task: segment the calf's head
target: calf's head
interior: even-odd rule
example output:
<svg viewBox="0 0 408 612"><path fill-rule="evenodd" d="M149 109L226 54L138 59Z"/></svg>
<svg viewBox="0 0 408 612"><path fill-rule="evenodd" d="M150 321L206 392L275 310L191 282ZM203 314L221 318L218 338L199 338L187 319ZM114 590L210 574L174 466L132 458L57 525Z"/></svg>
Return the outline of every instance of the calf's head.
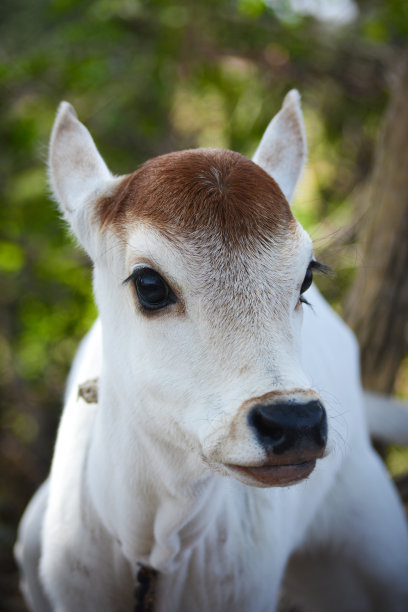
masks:
<svg viewBox="0 0 408 612"><path fill-rule="evenodd" d="M252 161L232 151L204 149L184 151L156 157L128 176L116 177L110 173L88 133L68 104L62 102L53 130L50 149L50 177L53 191L67 220L94 262L94 290L102 321L104 350L102 375L105 384L120 401L106 409L117 411L114 420L121 426L156 437L158 444L172 441L187 453L196 457L203 469L231 475L247 484L257 486L288 485L308 476L324 452L327 436L326 412L317 394L310 387L299 362L299 346L303 294L311 284L314 262L311 240L293 216L288 204L303 166L306 148L298 94L290 91L279 114L271 122Z"/></svg>

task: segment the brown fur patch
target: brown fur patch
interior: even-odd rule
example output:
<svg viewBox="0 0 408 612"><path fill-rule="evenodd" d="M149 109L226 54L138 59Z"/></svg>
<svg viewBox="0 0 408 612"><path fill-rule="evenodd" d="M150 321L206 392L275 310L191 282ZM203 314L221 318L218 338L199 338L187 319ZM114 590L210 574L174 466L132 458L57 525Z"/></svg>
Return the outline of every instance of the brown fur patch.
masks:
<svg viewBox="0 0 408 612"><path fill-rule="evenodd" d="M260 396L251 398L243 403L239 409L239 412L248 412L254 405L267 405L277 403L282 399L289 402L294 400L301 399L305 401L313 399L320 399L319 395L312 389L293 388L295 389L283 390L274 390Z"/></svg>
<svg viewBox="0 0 408 612"><path fill-rule="evenodd" d="M101 229L112 227L121 234L126 231L127 226L133 222L144 222L156 228L172 241L191 238L204 231L220 238L230 249L252 240L266 242L293 224L294 220L288 204L277 183L257 165L241 155L227 150L198 149L178 152L157 157L147 162L139 169L122 180L114 194L99 201L96 212Z"/></svg>

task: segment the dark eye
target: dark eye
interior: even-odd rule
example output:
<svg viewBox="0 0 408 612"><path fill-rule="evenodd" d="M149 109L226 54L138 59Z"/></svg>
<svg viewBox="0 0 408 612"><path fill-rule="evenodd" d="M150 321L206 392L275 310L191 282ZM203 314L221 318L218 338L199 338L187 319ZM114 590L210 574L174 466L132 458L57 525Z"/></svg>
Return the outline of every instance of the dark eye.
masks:
<svg viewBox="0 0 408 612"><path fill-rule="evenodd" d="M317 261L313 258L307 269L300 291L300 302L310 305L309 303L303 295L310 287L313 281L313 270L325 274L330 274L331 270L330 267Z"/></svg>
<svg viewBox="0 0 408 612"><path fill-rule="evenodd" d="M312 283L313 279L313 272L310 263L307 269L306 274L301 287L300 292L301 295L307 291L310 287Z"/></svg>
<svg viewBox="0 0 408 612"><path fill-rule="evenodd" d="M133 279L139 301L142 307L150 311L161 309L172 303L176 302L175 296L168 285L158 272L149 268L143 268L134 272Z"/></svg>

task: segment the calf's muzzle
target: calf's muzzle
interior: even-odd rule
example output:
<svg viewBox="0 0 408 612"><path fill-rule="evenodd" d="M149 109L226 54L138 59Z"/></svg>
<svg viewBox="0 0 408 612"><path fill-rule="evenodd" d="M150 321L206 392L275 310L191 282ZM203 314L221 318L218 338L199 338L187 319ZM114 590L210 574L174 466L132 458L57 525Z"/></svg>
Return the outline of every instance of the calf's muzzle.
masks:
<svg viewBox="0 0 408 612"><path fill-rule="evenodd" d="M251 409L248 415L248 423L255 431L258 441L268 454L272 454L284 458L288 456L298 457L306 460L310 458L317 458L323 454L327 441L327 421L326 412L322 404L319 400L314 399L305 403L294 401L287 401L263 405L258 403Z"/></svg>

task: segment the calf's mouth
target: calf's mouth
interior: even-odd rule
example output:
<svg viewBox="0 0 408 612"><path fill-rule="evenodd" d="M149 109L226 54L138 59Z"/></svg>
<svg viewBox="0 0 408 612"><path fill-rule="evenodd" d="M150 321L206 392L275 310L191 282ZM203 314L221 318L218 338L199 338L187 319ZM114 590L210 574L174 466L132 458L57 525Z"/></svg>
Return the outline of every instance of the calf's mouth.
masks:
<svg viewBox="0 0 408 612"><path fill-rule="evenodd" d="M231 464L225 466L236 476L241 476L240 480L244 480L247 484L255 486L286 486L300 482L309 476L315 468L316 463L316 459L310 459L284 463L268 462L261 465L247 466Z"/></svg>

